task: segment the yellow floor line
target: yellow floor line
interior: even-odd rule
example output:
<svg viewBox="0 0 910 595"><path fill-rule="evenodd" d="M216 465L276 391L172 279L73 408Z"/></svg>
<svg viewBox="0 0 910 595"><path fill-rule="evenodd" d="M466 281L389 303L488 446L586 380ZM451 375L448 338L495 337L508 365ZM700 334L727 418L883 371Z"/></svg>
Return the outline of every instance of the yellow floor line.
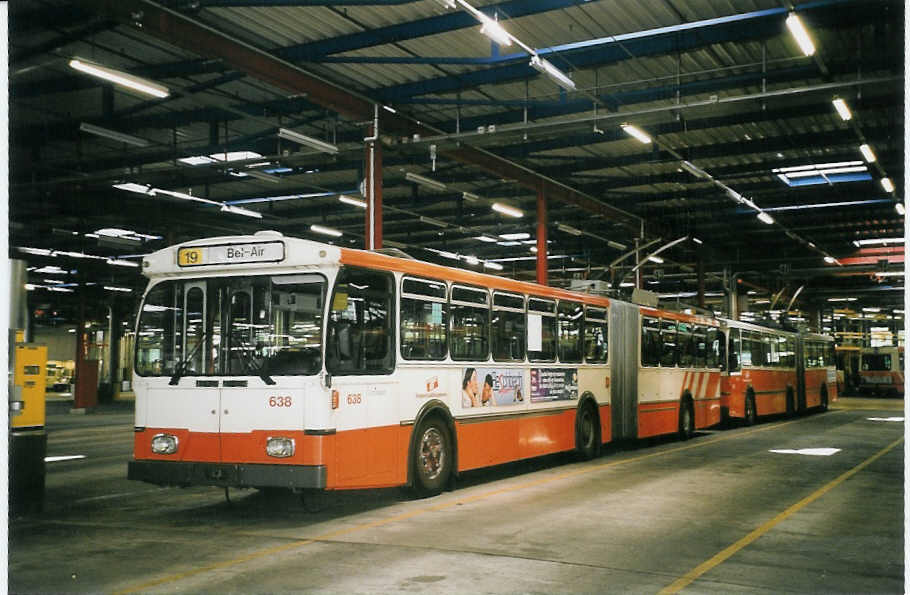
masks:
<svg viewBox="0 0 910 595"><path fill-rule="evenodd" d="M738 552L758 539L784 520L819 498L887 453L903 441L902 436L874 455L788 508L744 537L693 569L660 591L660 595L674 594L685 588L704 574L725 561Z"/></svg>
<svg viewBox="0 0 910 595"><path fill-rule="evenodd" d="M278 553L319 542L409 519L430 512L440 511L456 506L481 501L494 496L519 491L626 464L675 453L778 428L807 419L793 420L766 425L745 431L706 440L699 440L679 447L583 468L482 493L474 496L458 497L443 503L418 509L383 519L321 534L314 537L296 541L253 552L247 555L174 574L116 591L113 595L124 595L145 591L160 585L177 581L211 571L230 567Z"/></svg>

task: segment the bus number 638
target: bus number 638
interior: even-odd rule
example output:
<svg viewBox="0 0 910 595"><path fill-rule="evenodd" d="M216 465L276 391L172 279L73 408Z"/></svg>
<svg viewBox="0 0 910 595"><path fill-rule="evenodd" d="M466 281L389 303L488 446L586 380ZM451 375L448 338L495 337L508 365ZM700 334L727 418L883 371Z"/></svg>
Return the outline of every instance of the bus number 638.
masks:
<svg viewBox="0 0 910 595"><path fill-rule="evenodd" d="M292 398L289 396L271 396L268 401L269 407L292 407Z"/></svg>

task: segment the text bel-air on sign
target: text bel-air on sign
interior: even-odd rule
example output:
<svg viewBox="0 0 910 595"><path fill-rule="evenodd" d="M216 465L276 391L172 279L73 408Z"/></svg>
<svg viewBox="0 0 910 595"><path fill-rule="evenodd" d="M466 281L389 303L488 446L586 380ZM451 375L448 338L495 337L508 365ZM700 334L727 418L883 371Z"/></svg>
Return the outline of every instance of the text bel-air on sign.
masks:
<svg viewBox="0 0 910 595"><path fill-rule="evenodd" d="M284 244L280 242L261 242L259 243L236 244L182 248L178 250L178 265L183 267L207 265L224 265L269 262L278 262L284 259Z"/></svg>

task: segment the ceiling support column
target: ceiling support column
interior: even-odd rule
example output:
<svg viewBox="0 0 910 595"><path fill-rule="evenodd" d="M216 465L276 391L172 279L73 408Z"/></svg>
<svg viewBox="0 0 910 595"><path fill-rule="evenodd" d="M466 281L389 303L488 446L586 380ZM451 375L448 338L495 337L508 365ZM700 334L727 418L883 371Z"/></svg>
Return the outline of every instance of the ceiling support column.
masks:
<svg viewBox="0 0 910 595"><path fill-rule="evenodd" d="M382 249L382 191L383 187L382 178L382 146L379 141L378 114L369 130L371 136L365 137L365 162L364 197L367 203L365 218L365 237L364 248L368 250Z"/></svg>
<svg viewBox="0 0 910 595"><path fill-rule="evenodd" d="M539 185L537 195L537 246L536 277L537 283L543 285L548 285L548 279L547 264L548 260L547 227L547 210L545 193L542 185Z"/></svg>

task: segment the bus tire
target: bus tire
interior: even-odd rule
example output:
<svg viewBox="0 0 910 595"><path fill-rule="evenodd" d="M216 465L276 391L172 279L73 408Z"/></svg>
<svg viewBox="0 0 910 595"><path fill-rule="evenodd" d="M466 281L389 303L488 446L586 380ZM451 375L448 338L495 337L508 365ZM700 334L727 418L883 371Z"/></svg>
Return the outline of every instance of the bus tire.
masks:
<svg viewBox="0 0 910 595"><path fill-rule="evenodd" d="M828 410L828 394L826 386L822 385L821 389L820 398L820 404L819 409L822 413Z"/></svg>
<svg viewBox="0 0 910 595"><path fill-rule="evenodd" d="M794 395L792 389L788 387L786 395L786 417L793 417L796 413L796 405Z"/></svg>
<svg viewBox="0 0 910 595"><path fill-rule="evenodd" d="M578 456L583 460L590 460L598 456L600 448L599 416L593 404L589 401L581 406L577 414L575 431L576 437L576 451Z"/></svg>
<svg viewBox="0 0 910 595"><path fill-rule="evenodd" d="M437 495L442 492L450 478L454 457L454 451L448 428L443 420L437 416L431 415L424 419L420 424L417 429L413 455L413 490L418 497L427 497Z"/></svg>
<svg viewBox="0 0 910 595"><path fill-rule="evenodd" d="M679 424L679 429L678 431L680 440L687 440L693 437L695 433L695 421L693 404L691 398L684 397L680 405Z"/></svg>
<svg viewBox="0 0 910 595"><path fill-rule="evenodd" d="M748 426L753 426L757 421L757 413L755 403L754 395L751 391L746 395L744 409L744 423Z"/></svg>

